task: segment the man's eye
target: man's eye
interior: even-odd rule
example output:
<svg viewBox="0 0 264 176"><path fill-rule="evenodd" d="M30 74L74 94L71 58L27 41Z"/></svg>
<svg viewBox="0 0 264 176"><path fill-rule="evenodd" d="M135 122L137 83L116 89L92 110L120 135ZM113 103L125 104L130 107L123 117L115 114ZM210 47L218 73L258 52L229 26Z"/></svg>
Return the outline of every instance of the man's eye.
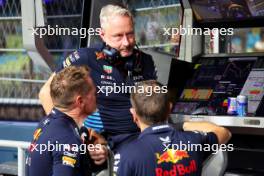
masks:
<svg viewBox="0 0 264 176"><path fill-rule="evenodd" d="M133 37L134 35L134 33L130 33L126 35L129 37Z"/></svg>
<svg viewBox="0 0 264 176"><path fill-rule="evenodd" d="M118 40L122 39L122 35L115 35L113 38L117 40Z"/></svg>

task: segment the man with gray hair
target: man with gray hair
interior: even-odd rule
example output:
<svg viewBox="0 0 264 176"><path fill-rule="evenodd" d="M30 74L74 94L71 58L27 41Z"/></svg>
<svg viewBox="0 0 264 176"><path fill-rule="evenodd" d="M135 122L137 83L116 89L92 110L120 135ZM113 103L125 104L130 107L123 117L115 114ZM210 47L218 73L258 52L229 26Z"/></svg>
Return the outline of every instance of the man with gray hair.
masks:
<svg viewBox="0 0 264 176"><path fill-rule="evenodd" d="M101 33L101 37L106 44L115 49L118 51L121 57L127 57L132 55L134 50L135 43L136 43L135 39L134 30L134 23L132 15L127 9L121 6L113 5L107 5L102 8L100 15Z"/></svg>
<svg viewBox="0 0 264 176"><path fill-rule="evenodd" d="M130 92L125 88L143 80L156 79L156 73L154 63L151 56L134 47L136 46L134 27L134 22L131 12L123 6L110 4L105 6L101 10L100 19L101 27L100 36L103 41L100 47L88 48L81 48L69 55L60 65L57 70L58 71L70 65L88 65L91 69L91 76L97 88L97 111L87 118L84 123L85 126L94 130L99 133L103 133L106 138L116 136L120 134L131 133L135 133L139 132L139 128L133 123L131 114L129 110L131 106L130 99L129 100ZM50 83L56 73L54 73L42 88L39 95L40 100L46 112L49 113L54 105L50 98Z"/></svg>

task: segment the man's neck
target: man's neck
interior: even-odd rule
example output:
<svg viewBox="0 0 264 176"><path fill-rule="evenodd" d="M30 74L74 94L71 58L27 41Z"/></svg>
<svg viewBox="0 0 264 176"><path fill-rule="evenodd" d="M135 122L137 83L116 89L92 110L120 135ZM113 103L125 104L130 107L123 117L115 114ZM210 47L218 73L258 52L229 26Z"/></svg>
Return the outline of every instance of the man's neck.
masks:
<svg viewBox="0 0 264 176"><path fill-rule="evenodd" d="M142 132L147 128L151 126L143 123L141 123L139 129L140 127L141 132Z"/></svg>
<svg viewBox="0 0 264 176"><path fill-rule="evenodd" d="M81 115L79 111L75 109L67 110L68 109L58 108L57 107L55 108L62 112L68 116L73 119L79 128L82 126L83 122L83 119L87 116Z"/></svg>

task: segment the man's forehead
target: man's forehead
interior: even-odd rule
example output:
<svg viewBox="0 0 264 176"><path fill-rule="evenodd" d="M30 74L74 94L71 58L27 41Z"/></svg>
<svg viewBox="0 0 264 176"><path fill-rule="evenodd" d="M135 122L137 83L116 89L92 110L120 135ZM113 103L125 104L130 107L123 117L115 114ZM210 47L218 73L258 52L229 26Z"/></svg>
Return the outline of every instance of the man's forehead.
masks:
<svg viewBox="0 0 264 176"><path fill-rule="evenodd" d="M108 26L116 24L129 23L133 24L133 21L131 17L127 15L115 15L107 17L106 21L105 22L107 26Z"/></svg>
<svg viewBox="0 0 264 176"><path fill-rule="evenodd" d="M126 18L126 20L122 20L122 16L121 18L113 18L109 20L108 21L105 26L102 30L106 31L104 32L109 32L119 34L117 33L133 32L134 28L134 26L132 20L129 20L129 22Z"/></svg>

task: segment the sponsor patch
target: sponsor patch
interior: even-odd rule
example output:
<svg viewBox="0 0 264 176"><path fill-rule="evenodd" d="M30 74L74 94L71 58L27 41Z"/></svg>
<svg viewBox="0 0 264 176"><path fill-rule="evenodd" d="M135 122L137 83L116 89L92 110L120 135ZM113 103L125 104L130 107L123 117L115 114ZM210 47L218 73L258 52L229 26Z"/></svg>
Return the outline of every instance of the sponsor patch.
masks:
<svg viewBox="0 0 264 176"><path fill-rule="evenodd" d="M34 141L38 140L38 139L41 134L42 130L43 129L40 128L36 129L33 135L33 139Z"/></svg>
<svg viewBox="0 0 264 176"><path fill-rule="evenodd" d="M77 153L73 152L75 153L73 153L66 151L63 153L65 156L76 158L77 157Z"/></svg>
<svg viewBox="0 0 264 176"><path fill-rule="evenodd" d="M104 59L106 58L105 54L102 52L95 52L96 56L96 58L97 60Z"/></svg>
<svg viewBox="0 0 264 176"><path fill-rule="evenodd" d="M112 66L104 65L103 66L104 73L105 71L107 74L111 74L112 72Z"/></svg>
<svg viewBox="0 0 264 176"><path fill-rule="evenodd" d="M62 164L65 165L73 167L75 167L76 159L70 158L72 157L64 156L62 158Z"/></svg>
<svg viewBox="0 0 264 176"><path fill-rule="evenodd" d="M77 51L75 51L67 57L63 62L63 67L67 67L71 65L72 65L73 62L77 61L80 57L79 52Z"/></svg>
<svg viewBox="0 0 264 176"><path fill-rule="evenodd" d="M79 53L77 52L79 51L74 51L74 53L73 53L76 60L78 60L80 57Z"/></svg>

